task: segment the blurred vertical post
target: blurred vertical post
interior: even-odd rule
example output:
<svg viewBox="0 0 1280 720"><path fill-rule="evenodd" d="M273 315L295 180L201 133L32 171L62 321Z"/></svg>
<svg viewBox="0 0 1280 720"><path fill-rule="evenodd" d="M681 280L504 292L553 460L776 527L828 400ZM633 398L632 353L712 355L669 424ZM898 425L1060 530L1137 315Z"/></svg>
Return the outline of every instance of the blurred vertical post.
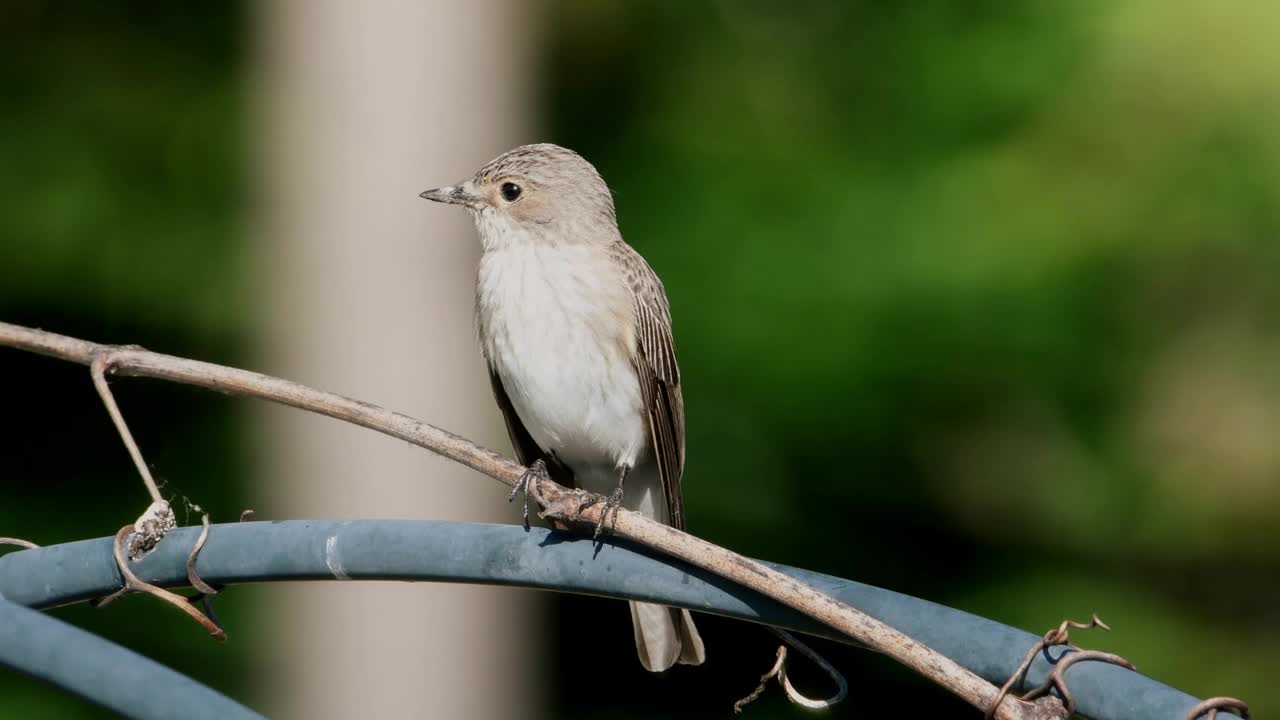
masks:
<svg viewBox="0 0 1280 720"><path fill-rule="evenodd" d="M257 9L258 109L253 142L260 192L256 246L262 312L259 366L267 371L398 409L498 448L508 448L473 338L473 287L478 247L466 216L419 200L420 190L456 181L524 136L531 119L535 10L518 0L369 2L272 0ZM442 585L324 583L276 590L256 639L271 664L260 674L258 707L277 717L443 717L498 718L529 715L536 678L529 676L533 603L521 591ZM390 517L513 521L499 485L398 441L301 413L268 408L260 417L256 439L261 471L255 506L264 517Z"/></svg>

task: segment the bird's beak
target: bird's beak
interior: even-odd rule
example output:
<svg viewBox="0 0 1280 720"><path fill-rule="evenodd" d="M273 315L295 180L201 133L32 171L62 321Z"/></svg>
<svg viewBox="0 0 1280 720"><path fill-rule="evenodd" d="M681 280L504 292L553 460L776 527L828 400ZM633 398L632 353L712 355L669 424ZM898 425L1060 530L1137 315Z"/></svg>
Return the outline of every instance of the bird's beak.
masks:
<svg viewBox="0 0 1280 720"><path fill-rule="evenodd" d="M483 204L483 199L464 190L463 185L449 186L428 190L420 193L420 197L429 200L442 203L462 205L475 208Z"/></svg>

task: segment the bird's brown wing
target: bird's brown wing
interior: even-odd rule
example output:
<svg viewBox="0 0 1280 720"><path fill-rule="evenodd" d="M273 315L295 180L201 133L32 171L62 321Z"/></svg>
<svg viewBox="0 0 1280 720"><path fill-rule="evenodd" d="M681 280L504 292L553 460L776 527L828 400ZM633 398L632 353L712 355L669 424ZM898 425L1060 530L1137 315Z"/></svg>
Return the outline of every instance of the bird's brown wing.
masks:
<svg viewBox="0 0 1280 720"><path fill-rule="evenodd" d="M652 445L667 503L670 526L684 530L686 523L682 501L681 482L685 459L685 421L678 366L676 361L669 304L660 280L641 256L623 242L614 245L615 257L631 287L636 319L636 346L633 359L639 378L643 401L647 410L652 439Z"/></svg>
<svg viewBox="0 0 1280 720"><path fill-rule="evenodd" d="M544 461L551 478L558 483L570 488L574 487L574 477L572 471L552 455L542 450L533 439L518 416L498 374L490 365L489 372L494 397L503 415L510 439L518 460L527 467L540 459Z"/></svg>

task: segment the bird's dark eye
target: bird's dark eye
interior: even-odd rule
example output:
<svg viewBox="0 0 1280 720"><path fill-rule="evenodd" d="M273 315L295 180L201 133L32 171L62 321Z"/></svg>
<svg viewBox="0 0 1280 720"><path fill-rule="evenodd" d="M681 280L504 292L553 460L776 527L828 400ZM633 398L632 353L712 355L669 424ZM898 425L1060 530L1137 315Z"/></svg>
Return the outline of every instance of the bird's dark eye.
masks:
<svg viewBox="0 0 1280 720"><path fill-rule="evenodd" d="M508 203L516 201L520 196L522 192L522 188L518 184L511 182L504 182L500 188L500 192L503 199Z"/></svg>

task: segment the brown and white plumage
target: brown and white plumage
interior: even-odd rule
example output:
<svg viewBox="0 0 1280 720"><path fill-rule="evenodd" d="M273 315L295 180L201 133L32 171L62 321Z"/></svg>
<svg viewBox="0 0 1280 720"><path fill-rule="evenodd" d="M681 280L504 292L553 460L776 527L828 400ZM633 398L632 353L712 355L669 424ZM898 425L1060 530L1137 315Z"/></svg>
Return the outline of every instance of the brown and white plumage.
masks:
<svg viewBox="0 0 1280 720"><path fill-rule="evenodd" d="M555 480L607 495L626 477L623 506L682 529L686 526L680 486L684 463L684 412L668 302L661 282L643 258L624 242L618 230L611 193L593 166L575 153L552 144L521 146L497 158L461 185L423 193L429 199L465 205L474 217L483 245L477 284L477 325L494 392L519 459L527 465L542 458ZM645 603L631 603L637 650L644 667L659 672L678 662L698 664L704 660L704 648L688 612Z"/></svg>
<svg viewBox="0 0 1280 720"><path fill-rule="evenodd" d="M643 405L648 415L653 447L668 508L668 524L679 529L685 529L681 483L685 459L684 408L678 366L676 362L669 305L661 282L648 264L629 246L620 240L610 247L616 265L621 267L632 295L636 338L632 360L640 381Z"/></svg>

